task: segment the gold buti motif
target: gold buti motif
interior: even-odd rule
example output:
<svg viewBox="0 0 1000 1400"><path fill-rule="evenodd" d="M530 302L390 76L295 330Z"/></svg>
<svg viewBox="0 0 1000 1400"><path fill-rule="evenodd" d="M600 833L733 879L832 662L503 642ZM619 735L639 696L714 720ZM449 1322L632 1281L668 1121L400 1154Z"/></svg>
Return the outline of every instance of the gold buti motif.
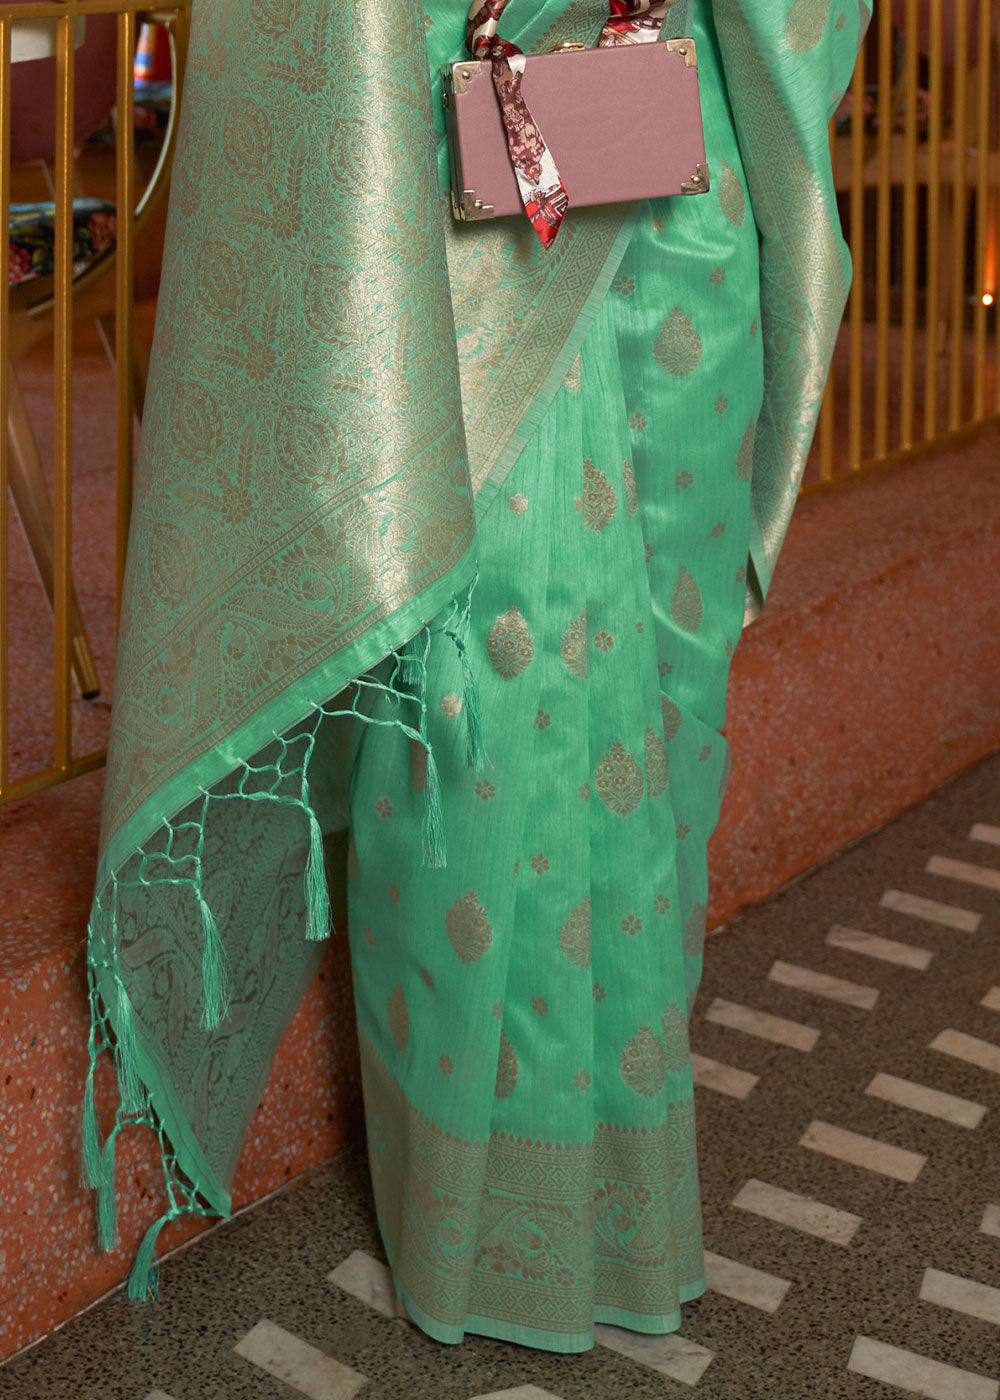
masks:
<svg viewBox="0 0 1000 1400"><path fill-rule="evenodd" d="M607 527L616 514L618 505L617 497L613 488L604 473L588 457L583 464L584 492L575 498L574 506L576 511L583 516L586 527L600 534Z"/></svg>
<svg viewBox="0 0 1000 1400"><path fill-rule="evenodd" d="M667 1071L675 1073L683 1072L687 1067L689 1060L689 1039L687 1015L679 1005L671 1004L665 1011L662 1018L661 1030L665 1067Z"/></svg>
<svg viewBox="0 0 1000 1400"><path fill-rule="evenodd" d="M725 218L736 227L742 227L746 213L746 194L742 183L736 172L723 161L719 195L720 208Z"/></svg>
<svg viewBox="0 0 1000 1400"><path fill-rule="evenodd" d="M587 615L585 610L579 617L571 620L561 640L560 650L563 662L571 674L586 681L588 674L588 658Z"/></svg>
<svg viewBox="0 0 1000 1400"><path fill-rule="evenodd" d="M749 482L753 474L754 449L756 426L755 420L751 419L741 442L737 457L737 473L741 480Z"/></svg>
<svg viewBox="0 0 1000 1400"><path fill-rule="evenodd" d="M702 355L702 341L692 322L679 307L675 307L662 323L653 347L654 358L664 371L676 378L684 378L693 372L699 365Z"/></svg>
<svg viewBox="0 0 1000 1400"><path fill-rule="evenodd" d="M586 896L581 903L572 909L560 932L560 949L571 963L583 969L589 968L591 964L591 904L590 897Z"/></svg>
<svg viewBox="0 0 1000 1400"><path fill-rule="evenodd" d="M512 606L506 613L498 616L488 634L487 649L489 659L496 673L503 679L512 679L523 673L532 662L534 655L534 645L528 624L516 606Z"/></svg>
<svg viewBox="0 0 1000 1400"><path fill-rule="evenodd" d="M683 938L683 945L685 954L690 957L700 957L704 946L707 909L703 903L697 903L693 907L685 923Z"/></svg>
<svg viewBox="0 0 1000 1400"><path fill-rule="evenodd" d="M638 507L638 492L635 474L630 462L626 461L623 463L624 495L627 514L630 519L634 516Z"/></svg>
<svg viewBox="0 0 1000 1400"><path fill-rule="evenodd" d="M671 605L671 616L677 625L688 632L695 632L700 628L703 614L703 607L701 595L693 576L682 565L679 569Z"/></svg>
<svg viewBox="0 0 1000 1400"><path fill-rule="evenodd" d="M485 955L492 943L492 930L484 908L479 902L475 891L469 891L464 897L456 900L445 916L445 925L448 938L458 958L465 963L475 962Z"/></svg>
<svg viewBox="0 0 1000 1400"><path fill-rule="evenodd" d="M825 30L829 11L829 0L795 0L787 18L785 39L787 46L795 52L808 52L815 48L822 38Z"/></svg>
<svg viewBox="0 0 1000 1400"><path fill-rule="evenodd" d="M665 740L668 744L677 734L681 726L682 718L680 710L667 696L661 696L661 708Z"/></svg>
<svg viewBox="0 0 1000 1400"><path fill-rule="evenodd" d="M652 1098L663 1088L666 1071L666 1057L663 1045L649 1026L640 1026L637 1032L628 1041L620 1057L620 1068L623 1080L631 1090L641 1097Z"/></svg>
<svg viewBox="0 0 1000 1400"><path fill-rule="evenodd" d="M666 749L663 742L653 729L647 728L645 732L645 775L647 792L652 799L659 796L666 790L668 779L668 761Z"/></svg>
<svg viewBox="0 0 1000 1400"><path fill-rule="evenodd" d="M517 1082L519 1071L519 1062L513 1047L504 1030L501 1029L497 1072L495 1088L495 1098L502 1099L508 1097L513 1091Z"/></svg>
<svg viewBox="0 0 1000 1400"><path fill-rule="evenodd" d="M409 1038L409 1024L408 1009L402 983L395 988L389 999L387 1011L389 1027L393 1042L397 1051L401 1051L406 1048Z"/></svg>
<svg viewBox="0 0 1000 1400"><path fill-rule="evenodd" d="M633 812L641 800L644 781L642 772L634 757L625 748L621 742L616 742L602 758L595 772L594 785L600 799L611 812L617 815L626 816Z"/></svg>

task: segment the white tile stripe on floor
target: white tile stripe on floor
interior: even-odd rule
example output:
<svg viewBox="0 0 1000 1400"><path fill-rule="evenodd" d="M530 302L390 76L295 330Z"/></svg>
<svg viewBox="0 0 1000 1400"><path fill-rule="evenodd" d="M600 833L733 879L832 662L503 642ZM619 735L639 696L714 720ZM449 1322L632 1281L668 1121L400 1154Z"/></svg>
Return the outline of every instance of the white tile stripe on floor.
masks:
<svg viewBox="0 0 1000 1400"><path fill-rule="evenodd" d="M925 872L953 878L963 882L1000 892L1000 870L950 858L934 855L929 858Z"/></svg>
<svg viewBox="0 0 1000 1400"><path fill-rule="evenodd" d="M673 1333L661 1335L645 1335L612 1326L600 1325L595 1328L595 1339L597 1343L685 1385L695 1386L714 1358L714 1353L702 1346Z"/></svg>
<svg viewBox="0 0 1000 1400"><path fill-rule="evenodd" d="M267 1319L262 1319L235 1346L236 1353L311 1400L350 1400L368 1383L367 1378Z"/></svg>
<svg viewBox="0 0 1000 1400"><path fill-rule="evenodd" d="M513 1388L473 1397L473 1400L561 1400L553 1393L539 1388L530 1383Z"/></svg>
<svg viewBox="0 0 1000 1400"><path fill-rule="evenodd" d="M978 913L909 893L896 890L887 890L881 897L880 904L884 907L933 923L968 932L977 932L983 917Z"/></svg>
<svg viewBox="0 0 1000 1400"><path fill-rule="evenodd" d="M995 1044L953 1029L945 1029L930 1044L929 1048L1000 1075L1000 1045Z"/></svg>
<svg viewBox="0 0 1000 1400"><path fill-rule="evenodd" d="M986 824L976 823L970 831L970 839L978 840L987 843L1000 846L1000 827Z"/></svg>
<svg viewBox="0 0 1000 1400"><path fill-rule="evenodd" d="M157 1389L150 1392L145 1398L145 1400L173 1400L173 1398L162 1391Z"/></svg>
<svg viewBox="0 0 1000 1400"><path fill-rule="evenodd" d="M929 1268L924 1272L919 1299L1000 1326L1000 1289L970 1279Z"/></svg>
<svg viewBox="0 0 1000 1400"><path fill-rule="evenodd" d="M825 939L828 945L865 955L886 962L919 970L926 970L933 957L932 951L872 934L846 926L834 925Z"/></svg>
<svg viewBox="0 0 1000 1400"><path fill-rule="evenodd" d="M915 1181L927 1160L926 1156L817 1120L806 1129L799 1145L852 1165L895 1179L907 1182Z"/></svg>
<svg viewBox="0 0 1000 1400"><path fill-rule="evenodd" d="M989 1203L985 1206L982 1221L980 1225L980 1232L1000 1238L1000 1204Z"/></svg>
<svg viewBox="0 0 1000 1400"><path fill-rule="evenodd" d="M756 1179L751 1179L741 1189L732 1202L733 1206L767 1219L842 1246L849 1245L858 1228L863 1222L861 1217Z"/></svg>
<svg viewBox="0 0 1000 1400"><path fill-rule="evenodd" d="M989 990L980 1003L984 1007L991 1010L1000 1011L1000 987L994 986Z"/></svg>
<svg viewBox="0 0 1000 1400"><path fill-rule="evenodd" d="M706 1020L733 1029L779 1044L807 1052L813 1049L819 1038L819 1031L814 1028L717 997L706 1011Z"/></svg>
<svg viewBox="0 0 1000 1400"><path fill-rule="evenodd" d="M1000 1395L1000 1383L991 1379L882 1342L870 1337L857 1336L848 1363L849 1371L932 1400L997 1400Z"/></svg>
<svg viewBox="0 0 1000 1400"><path fill-rule="evenodd" d="M737 1099L746 1099L759 1081L758 1076L693 1052L691 1055L694 1083L700 1087L716 1091Z"/></svg>
<svg viewBox="0 0 1000 1400"><path fill-rule="evenodd" d="M985 1106L890 1074L877 1073L865 1090L867 1094L912 1110L926 1114L965 1128L974 1129L979 1125L986 1111Z"/></svg>
<svg viewBox="0 0 1000 1400"><path fill-rule="evenodd" d="M865 1010L873 1010L878 998L877 989L796 965L777 960L773 964L768 974L770 980L781 985Z"/></svg>
<svg viewBox="0 0 1000 1400"><path fill-rule="evenodd" d="M328 1280L388 1318L395 1318L395 1292L390 1271L385 1265L363 1251L356 1250L326 1276Z"/></svg>
<svg viewBox="0 0 1000 1400"><path fill-rule="evenodd" d="M790 1282L763 1271L706 1250L705 1255L706 1285L709 1289L721 1295L767 1312L776 1312L791 1286Z"/></svg>

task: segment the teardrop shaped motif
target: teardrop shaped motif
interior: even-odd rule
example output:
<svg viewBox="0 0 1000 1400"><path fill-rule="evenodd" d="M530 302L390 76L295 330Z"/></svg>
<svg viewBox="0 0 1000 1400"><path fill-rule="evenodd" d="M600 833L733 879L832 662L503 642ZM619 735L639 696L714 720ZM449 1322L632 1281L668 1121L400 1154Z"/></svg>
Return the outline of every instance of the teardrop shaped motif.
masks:
<svg viewBox="0 0 1000 1400"><path fill-rule="evenodd" d="M746 194L742 183L738 175L727 163L723 162L719 193L719 199L721 210L725 218L736 227L742 227L746 213Z"/></svg>
<svg viewBox="0 0 1000 1400"><path fill-rule="evenodd" d="M617 511L618 503L614 490L605 474L588 457L583 464L583 476L584 492L575 498L574 509L583 516L585 525L597 533L602 532L610 523Z"/></svg>
<svg viewBox="0 0 1000 1400"><path fill-rule="evenodd" d="M666 1059L663 1045L648 1026L640 1026L635 1035L630 1038L620 1056L620 1070L625 1084L638 1095L647 1098L653 1098L662 1089L666 1071Z"/></svg>
<svg viewBox="0 0 1000 1400"><path fill-rule="evenodd" d="M679 1005L671 1004L665 1011L662 1018L661 1033L664 1052L665 1067L669 1072L680 1073L687 1068L690 1054L689 1045L688 1020L684 1011Z"/></svg>
<svg viewBox="0 0 1000 1400"><path fill-rule="evenodd" d="M678 626L689 632L696 632L701 624L703 613L703 606L700 593L693 577L684 567L680 566L671 605L671 616Z"/></svg>
<svg viewBox="0 0 1000 1400"><path fill-rule="evenodd" d="M587 615L585 610L579 617L571 620L561 640L560 650L563 662L572 675L584 680L588 678L588 658Z"/></svg>
<svg viewBox="0 0 1000 1400"><path fill-rule="evenodd" d="M594 786L600 799L609 810L616 815L627 816L637 807L641 799L644 781L642 772L634 758L625 748L621 742L616 742L602 758L595 771Z"/></svg>
<svg viewBox="0 0 1000 1400"><path fill-rule="evenodd" d="M632 465L626 460L623 464L624 494L627 514L630 519L634 516L638 507L638 494L636 478Z"/></svg>
<svg viewBox="0 0 1000 1400"><path fill-rule="evenodd" d="M654 358L666 372L678 378L686 377L696 369L702 357L702 341L692 322L679 307L675 307L663 322L653 347Z"/></svg>
<svg viewBox="0 0 1000 1400"><path fill-rule="evenodd" d="M737 473L742 480L748 482L752 479L754 456L754 448L756 427L755 420L751 419L741 442L737 457Z"/></svg>
<svg viewBox="0 0 1000 1400"><path fill-rule="evenodd" d="M387 1011L389 1028L397 1052L405 1049L408 1043L410 1030L407 1004L402 984L395 988L389 999Z"/></svg>
<svg viewBox="0 0 1000 1400"><path fill-rule="evenodd" d="M445 925L448 938L456 954L462 962L469 963L477 961L485 955L492 943L492 929L485 910L474 891L469 891L464 897L456 900L446 914Z"/></svg>
<svg viewBox="0 0 1000 1400"><path fill-rule="evenodd" d="M591 966L591 901L588 895L579 905L572 909L560 932L560 947L563 954L576 966L586 969Z"/></svg>
<svg viewBox="0 0 1000 1400"><path fill-rule="evenodd" d="M680 728L682 720L680 709L666 696L661 696L661 707L665 740L668 744L676 735Z"/></svg>
<svg viewBox="0 0 1000 1400"><path fill-rule="evenodd" d="M700 957L703 951L705 936L707 913L706 905L697 902L693 907L685 924L683 938L683 945L685 954L690 957Z"/></svg>
<svg viewBox="0 0 1000 1400"><path fill-rule="evenodd" d="M786 24L786 43L793 51L801 53L810 51L815 48L823 36L829 12L829 0L794 0Z"/></svg>
<svg viewBox="0 0 1000 1400"><path fill-rule="evenodd" d="M488 634L487 651L489 659L498 675L503 679L512 679L523 673L532 662L534 655L534 644L528 624L516 606L512 606L506 613L498 616Z"/></svg>
<svg viewBox="0 0 1000 1400"><path fill-rule="evenodd" d="M513 1091L517 1082L519 1071L519 1062L513 1047L504 1030L501 1028L497 1071L495 1087L495 1098L502 1099L508 1097Z"/></svg>
<svg viewBox="0 0 1000 1400"><path fill-rule="evenodd" d="M668 779L668 762L667 753L663 742L652 729L646 728L645 733L645 778L647 792L652 799L659 796L666 790Z"/></svg>

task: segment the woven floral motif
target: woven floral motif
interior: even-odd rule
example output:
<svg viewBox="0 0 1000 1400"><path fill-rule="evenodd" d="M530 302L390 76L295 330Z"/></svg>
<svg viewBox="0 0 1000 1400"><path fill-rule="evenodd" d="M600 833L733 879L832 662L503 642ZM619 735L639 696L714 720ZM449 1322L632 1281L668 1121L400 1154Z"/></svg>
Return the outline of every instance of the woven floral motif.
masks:
<svg viewBox="0 0 1000 1400"><path fill-rule="evenodd" d="M501 1028L496 1079L494 1094L497 1099L505 1099L512 1093L517 1083L519 1072L519 1062L513 1046L505 1031Z"/></svg>
<svg viewBox="0 0 1000 1400"><path fill-rule="evenodd" d="M616 742L603 757L595 772L594 785L600 799L610 811L621 816L628 816L638 806L643 790L643 777L642 772L634 757L627 751L621 742Z"/></svg>
<svg viewBox="0 0 1000 1400"><path fill-rule="evenodd" d="M636 1094L648 1098L655 1097L663 1087L666 1070L666 1055L662 1044L649 1026L641 1026L628 1041L620 1056L620 1068L622 1077L627 1086Z"/></svg>
<svg viewBox="0 0 1000 1400"><path fill-rule="evenodd" d="M479 902L475 892L470 890L463 898L456 900L446 915L445 921L447 936L457 956L464 962L474 962L485 955L492 943L492 930L485 910Z"/></svg>
<svg viewBox="0 0 1000 1400"><path fill-rule="evenodd" d="M584 492L575 498L575 509L583 516L586 527L598 533L606 529L616 514L618 503L614 490L605 474L589 458L584 461L583 468Z"/></svg>
<svg viewBox="0 0 1000 1400"><path fill-rule="evenodd" d="M571 674L586 681L588 674L588 647L586 610L579 617L572 619L561 639L560 651L563 662Z"/></svg>
<svg viewBox="0 0 1000 1400"><path fill-rule="evenodd" d="M591 964L591 903L590 896L586 896L570 913L560 932L560 947L563 954L575 965L584 969L589 968Z"/></svg>
<svg viewBox="0 0 1000 1400"><path fill-rule="evenodd" d="M497 674L504 679L512 679L523 673L531 663L534 656L534 644L528 624L516 606L512 606L506 613L498 617L489 632L487 646L489 659Z"/></svg>

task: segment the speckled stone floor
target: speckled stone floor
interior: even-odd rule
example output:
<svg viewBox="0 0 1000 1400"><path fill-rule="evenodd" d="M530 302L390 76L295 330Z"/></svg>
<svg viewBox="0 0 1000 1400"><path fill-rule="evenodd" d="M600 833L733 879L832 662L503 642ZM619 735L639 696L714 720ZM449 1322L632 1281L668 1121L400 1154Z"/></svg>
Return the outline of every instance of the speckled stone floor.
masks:
<svg viewBox="0 0 1000 1400"><path fill-rule="evenodd" d="M0 1369L0 1395L9 1400L421 1400L432 1397L520 1400L696 1396L703 1400L873 1400L920 1394L942 1400L999 1400L1000 1353L1000 753L966 771L895 821L732 922L709 941L705 980L693 1023L709 1293L683 1309L683 1342L635 1339L632 1356L616 1350L629 1334L601 1333L601 1345L579 1357L559 1357L475 1338L456 1348L442 1348L386 1312L363 1152L355 1148L165 1260L158 1305L130 1304L119 1291Z"/></svg>

